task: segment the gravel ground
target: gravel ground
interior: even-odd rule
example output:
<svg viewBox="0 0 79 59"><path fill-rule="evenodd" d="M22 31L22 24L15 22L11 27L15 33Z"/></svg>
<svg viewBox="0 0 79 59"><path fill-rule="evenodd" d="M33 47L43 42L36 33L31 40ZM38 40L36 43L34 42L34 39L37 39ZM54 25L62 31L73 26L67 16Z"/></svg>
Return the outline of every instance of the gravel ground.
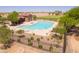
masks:
<svg viewBox="0 0 79 59"><path fill-rule="evenodd" d="M72 36L68 36L67 43L67 51L65 52L72 53L79 53L79 41L77 41L75 36L73 34Z"/></svg>
<svg viewBox="0 0 79 59"><path fill-rule="evenodd" d="M48 51L46 51L36 48L34 48L30 46L25 45L18 43L15 42L15 44L14 42L12 47L7 49L8 50L0 50L0 52L4 53L2 52L6 53L4 52L11 53L48 53Z"/></svg>

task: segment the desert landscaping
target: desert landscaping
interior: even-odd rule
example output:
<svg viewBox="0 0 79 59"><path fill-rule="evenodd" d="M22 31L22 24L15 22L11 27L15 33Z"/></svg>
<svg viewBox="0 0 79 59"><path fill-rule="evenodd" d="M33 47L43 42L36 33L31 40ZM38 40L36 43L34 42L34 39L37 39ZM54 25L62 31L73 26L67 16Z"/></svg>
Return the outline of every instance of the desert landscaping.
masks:
<svg viewBox="0 0 79 59"><path fill-rule="evenodd" d="M60 11L58 10L51 12L18 12L14 10L13 12L0 12L0 52L3 53L79 53L79 25L79 7L75 7L70 9L65 12Z"/></svg>

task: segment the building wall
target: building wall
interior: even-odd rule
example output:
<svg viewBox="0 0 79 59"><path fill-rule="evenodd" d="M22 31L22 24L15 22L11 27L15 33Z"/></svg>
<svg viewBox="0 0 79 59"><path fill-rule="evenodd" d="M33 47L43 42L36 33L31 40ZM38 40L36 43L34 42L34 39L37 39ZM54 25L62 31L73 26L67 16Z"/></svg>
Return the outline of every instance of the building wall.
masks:
<svg viewBox="0 0 79 59"><path fill-rule="evenodd" d="M37 17L44 16L48 16L50 14L46 12L38 12L36 13L31 13L32 15L36 15Z"/></svg>

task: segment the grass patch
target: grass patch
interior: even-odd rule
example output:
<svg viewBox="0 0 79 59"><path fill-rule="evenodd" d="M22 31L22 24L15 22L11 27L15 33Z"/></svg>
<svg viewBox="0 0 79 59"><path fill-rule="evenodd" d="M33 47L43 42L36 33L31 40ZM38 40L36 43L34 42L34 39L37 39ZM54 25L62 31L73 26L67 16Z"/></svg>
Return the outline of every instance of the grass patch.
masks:
<svg viewBox="0 0 79 59"><path fill-rule="evenodd" d="M37 17L37 19L42 19L47 20L58 21L59 20L61 16L49 16L51 15L47 16Z"/></svg>

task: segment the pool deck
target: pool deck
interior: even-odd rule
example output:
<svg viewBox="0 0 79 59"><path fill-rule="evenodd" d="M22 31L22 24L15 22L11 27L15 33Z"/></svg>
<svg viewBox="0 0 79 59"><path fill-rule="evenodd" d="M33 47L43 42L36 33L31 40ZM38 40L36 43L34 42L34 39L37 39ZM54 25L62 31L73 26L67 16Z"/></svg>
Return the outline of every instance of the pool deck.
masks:
<svg viewBox="0 0 79 59"><path fill-rule="evenodd" d="M26 33L32 34L30 33L34 34L33 33L36 35L47 36L50 34L51 30L57 26L58 22L53 21L49 21L45 20L48 22L50 22L54 23L53 28L52 27L48 29L42 30L25 30L25 34ZM22 30L16 27L19 27L17 26L28 25L32 25L33 23L37 23L39 21L46 21L44 20L40 20L36 21L24 22L23 24L16 26L9 26L10 29L15 31Z"/></svg>

